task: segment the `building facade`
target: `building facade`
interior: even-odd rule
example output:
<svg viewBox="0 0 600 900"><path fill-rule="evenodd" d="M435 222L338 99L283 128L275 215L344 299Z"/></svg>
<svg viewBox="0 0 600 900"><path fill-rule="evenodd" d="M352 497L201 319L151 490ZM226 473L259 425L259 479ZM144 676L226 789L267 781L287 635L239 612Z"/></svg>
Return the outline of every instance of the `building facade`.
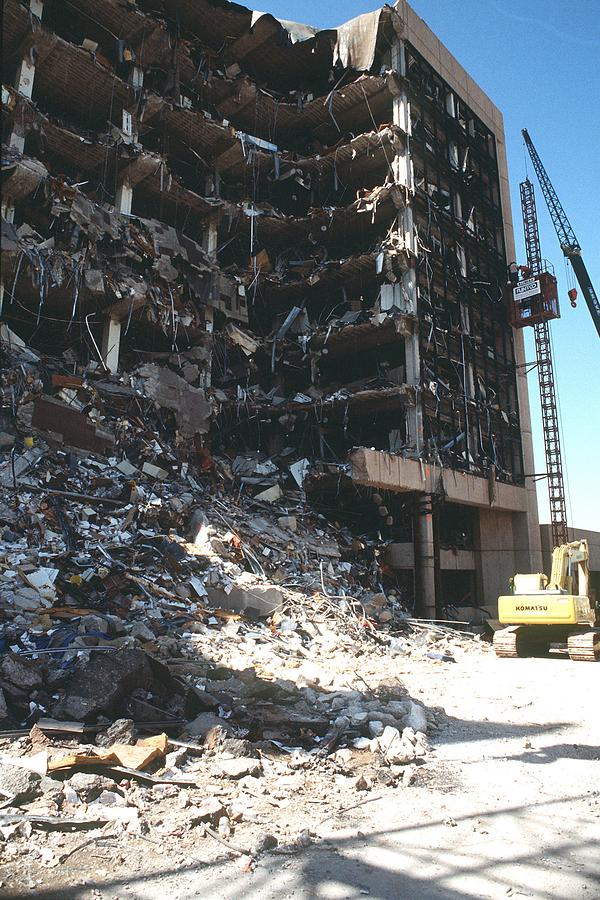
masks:
<svg viewBox="0 0 600 900"><path fill-rule="evenodd" d="M73 6L38 0L6 0L4 7L3 104L3 318L14 332L43 352L70 353L75 364L118 380L120 373L155 380L155 392L175 390L189 398L175 438L231 459L245 454L284 473L322 514L363 537L361 548L376 555L383 575L399 585L414 612L434 617L492 607L513 572L539 570L541 559L522 334L510 329L504 297L507 264L515 260L502 115L404 0L322 32L219 0L160 0L124 5L118 0L82 0Z"/></svg>

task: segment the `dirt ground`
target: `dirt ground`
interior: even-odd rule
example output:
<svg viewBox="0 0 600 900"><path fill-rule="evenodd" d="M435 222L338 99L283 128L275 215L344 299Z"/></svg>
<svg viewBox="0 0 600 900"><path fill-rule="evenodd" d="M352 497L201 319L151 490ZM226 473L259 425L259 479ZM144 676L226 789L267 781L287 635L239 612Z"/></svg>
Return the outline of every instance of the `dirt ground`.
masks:
<svg viewBox="0 0 600 900"><path fill-rule="evenodd" d="M45 900L69 898L137 898L183 900L187 898L359 898L450 898L469 897L600 898L600 666L572 662L565 658L498 660L489 652L466 653L457 663L394 659L389 665L413 696L427 706L444 709L443 726L431 736L436 752L419 770L411 787L373 789L356 795L359 806L343 812L332 790L331 802L315 800L313 814L297 825L310 830L311 845L293 854L276 851L262 855L253 871L244 871L235 855L203 838L196 853L162 857L158 847L134 838L118 851L98 844L70 858L58 869L24 868L19 884L2 876L1 896L34 896Z"/></svg>

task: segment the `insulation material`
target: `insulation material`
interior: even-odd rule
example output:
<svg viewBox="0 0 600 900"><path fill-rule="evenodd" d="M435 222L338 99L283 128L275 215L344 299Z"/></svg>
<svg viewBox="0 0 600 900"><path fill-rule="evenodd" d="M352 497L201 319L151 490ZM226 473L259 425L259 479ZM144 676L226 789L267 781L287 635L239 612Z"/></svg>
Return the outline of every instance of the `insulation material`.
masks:
<svg viewBox="0 0 600 900"><path fill-rule="evenodd" d="M343 24L337 28L337 38L334 53L334 64L339 62L345 68L350 68L360 71L369 71L373 64L382 13L382 9L378 9L372 12L361 15Z"/></svg>

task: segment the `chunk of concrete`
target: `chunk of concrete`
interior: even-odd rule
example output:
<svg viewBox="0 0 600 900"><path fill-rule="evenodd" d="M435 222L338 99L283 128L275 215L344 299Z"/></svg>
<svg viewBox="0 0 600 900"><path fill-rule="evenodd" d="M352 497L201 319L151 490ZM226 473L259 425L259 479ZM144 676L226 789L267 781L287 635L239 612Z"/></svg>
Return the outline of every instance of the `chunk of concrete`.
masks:
<svg viewBox="0 0 600 900"><path fill-rule="evenodd" d="M295 516L282 516L278 518L278 524L283 528L295 533L297 530L297 520Z"/></svg>
<svg viewBox="0 0 600 900"><path fill-rule="evenodd" d="M168 669L141 650L122 649L115 652L94 655L88 664L75 672L68 686L66 695L53 709L54 717L82 721L86 721L101 713L110 715L117 711L121 701L138 688L151 689L161 693L169 692L171 685L171 677Z"/></svg>
<svg viewBox="0 0 600 900"><path fill-rule="evenodd" d="M220 760L217 766L217 770L220 775L234 779L241 778L247 776L257 776L262 774L262 765L259 759L244 757L239 757L237 758Z"/></svg>
<svg viewBox="0 0 600 900"><path fill-rule="evenodd" d="M7 694L22 697L29 694L42 685L42 664L40 660L32 660L9 651L2 658L0 662L0 680Z"/></svg>
<svg viewBox="0 0 600 900"><path fill-rule="evenodd" d="M222 718L211 712L204 712L199 714L196 718L187 724L186 729L187 733L191 736L201 738L205 738L211 729L218 727L222 728L226 733L232 733L231 726Z"/></svg>
<svg viewBox="0 0 600 900"><path fill-rule="evenodd" d="M259 617L267 617L283 605L284 599L282 592L276 587L252 581L251 576L248 580L241 576L228 593L222 587L205 584L209 602L214 606L240 613L247 613Z"/></svg>
<svg viewBox="0 0 600 900"><path fill-rule="evenodd" d="M378 749L382 752L387 763L391 765L405 764L413 761L415 757L414 747L410 742L402 737L397 729L390 726L386 726L381 737L377 738Z"/></svg>
<svg viewBox="0 0 600 900"><path fill-rule="evenodd" d="M143 379L143 388L146 395L155 401L158 406L172 410L175 416L178 428L182 434L187 435L202 434L208 431L210 417L212 412L212 407L202 389L193 387L184 379L171 370L152 363L141 366L135 373Z"/></svg>
<svg viewBox="0 0 600 900"><path fill-rule="evenodd" d="M122 744L131 745L135 743L137 739L137 734L135 724L132 719L121 718L112 723L106 730L98 733L95 741L96 745L103 747L109 747L115 744Z"/></svg>
<svg viewBox="0 0 600 900"><path fill-rule="evenodd" d="M189 824L194 825L199 823L208 821L217 822L220 817L224 814L225 810L222 803L217 798L209 797L202 800L197 804L188 809L189 819Z"/></svg>
<svg viewBox="0 0 600 900"><path fill-rule="evenodd" d="M402 722L405 727L410 727L416 732L421 732L426 733L428 724L426 714L422 706L411 700L408 700L409 710L408 714L403 718Z"/></svg>
<svg viewBox="0 0 600 900"><path fill-rule="evenodd" d="M40 791L39 787L41 776L34 772L19 766L13 766L6 762L2 762L0 766L0 791L16 804L28 801L39 795Z"/></svg>
<svg viewBox="0 0 600 900"><path fill-rule="evenodd" d="M67 783L77 794L82 801L89 802L95 800L104 792L114 790L115 784L114 780L101 775L82 772L77 772L69 779Z"/></svg>

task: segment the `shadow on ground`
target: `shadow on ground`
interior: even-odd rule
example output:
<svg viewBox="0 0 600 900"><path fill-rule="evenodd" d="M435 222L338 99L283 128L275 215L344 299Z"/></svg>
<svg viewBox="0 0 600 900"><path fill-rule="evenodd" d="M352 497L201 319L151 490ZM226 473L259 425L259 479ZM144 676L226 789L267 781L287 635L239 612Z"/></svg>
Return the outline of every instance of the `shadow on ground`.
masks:
<svg viewBox="0 0 600 900"><path fill-rule="evenodd" d="M554 818L545 802L532 805L516 805L464 816L449 824L447 819L438 817L419 825L407 825L373 831L366 835L333 837L322 841L298 856L283 858L276 853L262 859L255 873L219 872L223 857L210 863L170 867L143 874L95 880L82 874L85 884L57 889L36 888L35 896L44 900L85 900L92 897L116 899L124 896L157 900L168 893L175 900L199 897L216 898L254 898L264 900L277 897L320 898L357 898L363 895L381 899L458 900L466 896L529 896L554 898L558 895L547 884L546 874L551 870L559 875L564 868L570 877L586 877L589 885L600 877L596 840L583 838L579 833L557 837L554 831ZM515 818L532 831L525 845L499 857L483 846L474 847L468 836L474 824L484 819L488 827L502 830L508 817ZM514 866L526 872L523 885L514 884ZM440 829L450 828L454 840L445 842L438 837ZM563 808L587 798L583 795L570 797L561 801ZM596 861L582 876L584 857ZM539 886L533 894L524 884L537 879ZM476 884L485 886L485 894L476 894Z"/></svg>

